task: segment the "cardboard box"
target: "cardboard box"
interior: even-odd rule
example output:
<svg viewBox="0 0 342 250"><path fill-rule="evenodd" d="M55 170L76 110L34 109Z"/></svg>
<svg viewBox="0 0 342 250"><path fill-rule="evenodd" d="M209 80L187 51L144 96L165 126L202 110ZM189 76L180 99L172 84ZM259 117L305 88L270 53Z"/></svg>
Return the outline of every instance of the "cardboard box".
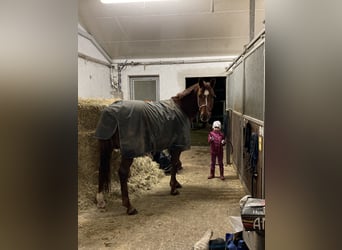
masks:
<svg viewBox="0 0 342 250"><path fill-rule="evenodd" d="M252 198L248 198L241 210L241 215L242 223L246 231L264 231L265 229L265 200L263 199Z"/></svg>

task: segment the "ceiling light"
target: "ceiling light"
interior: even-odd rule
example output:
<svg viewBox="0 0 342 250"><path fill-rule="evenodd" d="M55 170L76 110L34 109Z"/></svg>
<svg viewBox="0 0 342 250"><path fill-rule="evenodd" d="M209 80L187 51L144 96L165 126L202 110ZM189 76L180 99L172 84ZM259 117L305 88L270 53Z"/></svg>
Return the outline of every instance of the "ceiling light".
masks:
<svg viewBox="0 0 342 250"><path fill-rule="evenodd" d="M118 3L127 3L142 2L150 2L171 1L169 0L101 0L101 2L105 4Z"/></svg>

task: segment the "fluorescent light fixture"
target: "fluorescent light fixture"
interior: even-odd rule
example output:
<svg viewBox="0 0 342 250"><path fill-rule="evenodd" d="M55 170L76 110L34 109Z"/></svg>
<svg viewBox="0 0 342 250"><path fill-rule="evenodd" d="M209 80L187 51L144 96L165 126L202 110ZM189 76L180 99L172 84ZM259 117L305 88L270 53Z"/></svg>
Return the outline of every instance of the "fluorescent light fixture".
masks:
<svg viewBox="0 0 342 250"><path fill-rule="evenodd" d="M128 3L143 2L156 2L167 1L171 1L169 0L101 0L101 2L105 4L118 3Z"/></svg>

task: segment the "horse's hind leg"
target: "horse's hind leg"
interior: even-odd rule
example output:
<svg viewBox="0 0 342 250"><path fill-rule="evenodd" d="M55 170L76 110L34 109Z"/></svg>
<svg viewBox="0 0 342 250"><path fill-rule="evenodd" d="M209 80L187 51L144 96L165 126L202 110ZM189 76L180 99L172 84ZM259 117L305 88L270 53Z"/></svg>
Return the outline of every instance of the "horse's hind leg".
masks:
<svg viewBox="0 0 342 250"><path fill-rule="evenodd" d="M176 176L177 170L180 163L180 160L179 160L181 152L180 150L172 150L170 151L171 157L171 165L172 163L171 174L170 182L171 190L171 195L178 195L179 193L180 192L176 189L182 187L180 183L177 181Z"/></svg>
<svg viewBox="0 0 342 250"><path fill-rule="evenodd" d="M113 149L113 145L111 140L99 140L100 156L99 176L98 179L98 192L96 196L97 206L99 208L105 208L106 204L103 192L109 192L110 186L110 177L111 179L110 170L110 162Z"/></svg>
<svg viewBox="0 0 342 250"><path fill-rule="evenodd" d="M133 158L124 158L122 157L121 163L118 172L120 179L121 191L122 201L122 205L127 208L127 214L129 215L133 215L138 213L138 212L131 204L129 199L127 182L129 177L130 167L133 161Z"/></svg>

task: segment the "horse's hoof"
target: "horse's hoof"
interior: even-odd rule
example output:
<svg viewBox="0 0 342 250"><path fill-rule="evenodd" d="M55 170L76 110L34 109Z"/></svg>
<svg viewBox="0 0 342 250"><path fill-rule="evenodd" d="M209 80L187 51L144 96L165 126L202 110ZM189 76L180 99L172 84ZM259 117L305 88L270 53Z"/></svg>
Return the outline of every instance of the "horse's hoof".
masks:
<svg viewBox="0 0 342 250"><path fill-rule="evenodd" d="M171 195L179 195L180 194L178 190L176 188L175 190L171 190L170 194L171 192Z"/></svg>
<svg viewBox="0 0 342 250"><path fill-rule="evenodd" d="M102 209L104 209L106 206L106 204L103 200L102 202L98 202L97 204L97 208Z"/></svg>
<svg viewBox="0 0 342 250"><path fill-rule="evenodd" d="M138 211L134 208L129 208L131 209L127 209L127 214L130 215L134 215L138 213Z"/></svg>
<svg viewBox="0 0 342 250"><path fill-rule="evenodd" d="M102 193L97 193L96 198L97 209L98 208L105 208L106 204L106 202Z"/></svg>

